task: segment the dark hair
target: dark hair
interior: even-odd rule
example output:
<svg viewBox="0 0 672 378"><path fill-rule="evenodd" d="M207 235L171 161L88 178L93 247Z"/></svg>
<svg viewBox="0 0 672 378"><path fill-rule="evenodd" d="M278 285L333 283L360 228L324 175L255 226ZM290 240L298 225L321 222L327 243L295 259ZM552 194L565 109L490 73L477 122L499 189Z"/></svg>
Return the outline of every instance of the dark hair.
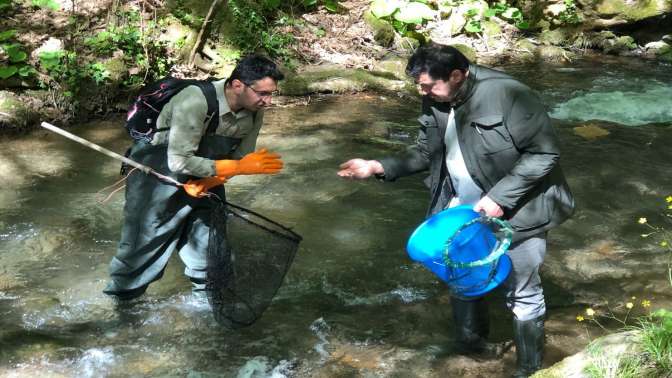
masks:
<svg viewBox="0 0 672 378"><path fill-rule="evenodd" d="M252 54L244 57L240 60L226 81L227 86L232 80L236 79L248 85L252 84L256 81L268 77L277 82L284 79L284 75L273 61L264 56L256 54Z"/></svg>
<svg viewBox="0 0 672 378"><path fill-rule="evenodd" d="M463 71L468 70L470 62L459 50L451 46L432 43L418 48L409 59L406 69L406 74L417 80L421 74L426 73L433 79L438 80L448 80L451 72L457 69Z"/></svg>

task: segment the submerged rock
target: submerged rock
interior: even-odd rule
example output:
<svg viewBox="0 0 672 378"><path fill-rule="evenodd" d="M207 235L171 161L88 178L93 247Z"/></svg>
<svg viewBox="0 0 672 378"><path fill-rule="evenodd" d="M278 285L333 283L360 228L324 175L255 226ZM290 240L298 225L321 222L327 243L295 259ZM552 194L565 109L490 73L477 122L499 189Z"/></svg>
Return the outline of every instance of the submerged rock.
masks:
<svg viewBox="0 0 672 378"><path fill-rule="evenodd" d="M593 124L584 124L586 125L578 126L573 128L574 133L588 140L594 140L611 134L605 129Z"/></svg>

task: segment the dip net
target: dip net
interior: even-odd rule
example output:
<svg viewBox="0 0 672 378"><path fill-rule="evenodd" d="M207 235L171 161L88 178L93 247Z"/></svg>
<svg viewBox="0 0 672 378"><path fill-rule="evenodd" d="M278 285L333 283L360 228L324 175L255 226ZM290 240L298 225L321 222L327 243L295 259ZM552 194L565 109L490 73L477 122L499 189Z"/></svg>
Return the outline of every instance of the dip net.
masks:
<svg viewBox="0 0 672 378"><path fill-rule="evenodd" d="M281 285L297 251L302 238L288 228L248 209L216 199L217 204L212 214L212 224L209 237L207 261L208 265L206 288L215 319L222 326L233 329L250 326L259 319L269 305Z"/></svg>

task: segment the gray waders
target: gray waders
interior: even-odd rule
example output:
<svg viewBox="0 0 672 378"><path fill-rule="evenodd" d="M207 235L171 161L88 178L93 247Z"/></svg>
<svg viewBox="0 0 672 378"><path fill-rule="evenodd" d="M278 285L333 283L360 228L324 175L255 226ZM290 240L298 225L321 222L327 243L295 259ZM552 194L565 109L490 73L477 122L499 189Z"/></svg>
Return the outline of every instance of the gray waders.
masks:
<svg viewBox="0 0 672 378"><path fill-rule="evenodd" d="M163 182L151 175L136 170L128 176L126 190L126 202L124 208L124 223L118 249L109 266L111 280L102 292L124 300L138 297L144 293L150 283L160 279L171 255L177 249L186 266L185 273L193 282L204 283L206 276L206 255L209 237L211 211L216 204L211 198L195 198L186 194L182 188ZM166 145L155 146L138 140L132 147L129 156L132 160L151 167L159 172L184 182L193 177L175 174L168 169ZM198 156L217 160L231 158L231 154L239 145L240 139L214 135L205 135L199 147ZM210 190L225 201L224 185Z"/></svg>

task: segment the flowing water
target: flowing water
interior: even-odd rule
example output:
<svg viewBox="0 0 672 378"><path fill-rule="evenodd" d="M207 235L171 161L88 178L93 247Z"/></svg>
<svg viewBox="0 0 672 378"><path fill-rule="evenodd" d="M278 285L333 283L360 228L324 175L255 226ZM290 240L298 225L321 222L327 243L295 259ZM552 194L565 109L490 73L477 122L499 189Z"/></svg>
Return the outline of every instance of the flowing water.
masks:
<svg viewBox="0 0 672 378"><path fill-rule="evenodd" d="M192 296L178 256L174 256L163 279L152 285L143 299L121 309L101 293L107 279L107 265L115 251L122 221L123 193L118 193L102 204L100 190L118 180L119 163L46 131L0 142L0 361L0 375L21 377L48 376L328 377L383 376L506 376L511 370L515 356L509 351L502 360L476 361L449 353L452 337L449 297L445 286L422 267L409 261L404 248L409 234L422 220L429 199L420 174L391 183L345 181L335 175L338 164L352 157L377 157L398 151L413 140L418 103L392 96L365 95L318 98L306 107L273 108L267 114L259 145L281 153L287 169L275 177L236 177L227 184L228 199L291 227L305 238L277 298L257 324L236 332L219 329L204 302ZM669 66L618 59L604 59L563 66L508 66L503 68L539 91L553 114L564 152L561 161L578 203L576 216L551 233L543 280L548 302L548 365L578 351L600 332L594 326L576 323L575 317L588 306L620 312L624 301L633 301L641 314L640 299L650 300L654 308L672 305L672 289L667 280L667 257L656 236L641 238L651 230L636 221L645 216L651 224L665 225L665 197L672 194L672 148L672 74ZM123 153L128 143L119 118L76 127L73 132L113 150ZM492 339L501 341L511 339L510 317L497 290L491 296Z"/></svg>

